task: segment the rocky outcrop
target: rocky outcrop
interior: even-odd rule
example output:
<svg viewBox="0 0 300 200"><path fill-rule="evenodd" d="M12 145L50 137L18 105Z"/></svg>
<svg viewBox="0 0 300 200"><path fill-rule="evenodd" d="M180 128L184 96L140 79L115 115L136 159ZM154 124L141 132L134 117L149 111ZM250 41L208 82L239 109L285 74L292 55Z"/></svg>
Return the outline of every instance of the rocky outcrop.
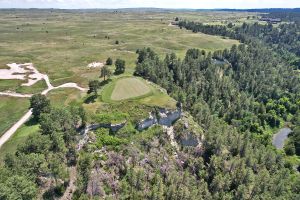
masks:
<svg viewBox="0 0 300 200"><path fill-rule="evenodd" d="M107 128L114 132L116 132L123 127L124 127L127 121L125 121L123 122L114 124L110 123L106 123L92 124L88 126L88 129L91 130L95 130L99 128Z"/></svg>
<svg viewBox="0 0 300 200"><path fill-rule="evenodd" d="M180 119L182 112L181 113L181 108L178 108L178 109L174 111L170 111L166 109L160 109L158 113L153 112L149 113L149 117L141 121L137 124L137 129L140 131L144 130L152 126L157 124L169 127L177 120Z"/></svg>
<svg viewBox="0 0 300 200"><path fill-rule="evenodd" d="M137 128L140 131L146 129L158 123L156 116L155 117L154 113L149 113L149 117L143 120L138 123Z"/></svg>
<svg viewBox="0 0 300 200"><path fill-rule="evenodd" d="M79 150L89 141L89 137L87 133L90 131L95 130L99 128L109 128L112 132L116 132L120 129L126 125L127 121L125 121L120 123L114 124L110 124L112 123L106 124L101 123L99 124L92 124L87 126L83 129L81 130L80 134L84 136L82 138L79 142L77 146L77 150Z"/></svg>
<svg viewBox="0 0 300 200"><path fill-rule="evenodd" d="M173 111L169 111L165 109L162 109L158 114L159 117L158 124L166 126L170 127L168 126L170 126L177 120L181 117L181 109L180 109Z"/></svg>

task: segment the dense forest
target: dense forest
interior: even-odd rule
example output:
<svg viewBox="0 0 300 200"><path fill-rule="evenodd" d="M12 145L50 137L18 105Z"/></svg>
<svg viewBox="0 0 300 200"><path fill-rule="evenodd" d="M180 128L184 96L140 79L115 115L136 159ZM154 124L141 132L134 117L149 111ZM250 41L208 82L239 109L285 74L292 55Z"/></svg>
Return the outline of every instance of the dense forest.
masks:
<svg viewBox="0 0 300 200"><path fill-rule="evenodd" d="M262 134L269 127L280 127L280 118L287 120L289 115L293 115L299 111L299 79L292 69L273 53L259 44L252 43L247 46L243 44L238 46L234 46L229 50L217 51L212 54L204 51L193 49L187 51L185 59L181 60L176 58L175 54L167 55L164 60L159 60L158 56L150 49L139 50L138 63L136 69L136 74L152 81L166 88L169 93L179 101L183 103L184 107L191 112L197 121L205 127L209 124L210 115L215 115L223 119L228 123L237 127L242 131L250 131L258 135ZM266 144L270 141L262 141Z"/></svg>
<svg viewBox="0 0 300 200"><path fill-rule="evenodd" d="M185 28L194 32L200 32L208 34L216 35L220 35L226 37L239 40L245 44L249 44L256 41L261 41L265 44L271 47L279 53L291 64L300 69L300 63L299 59L300 53L300 37L299 33L300 29L300 13L294 13L294 15L288 15L285 13L273 13L265 16L272 17L281 17L287 20L290 18L296 21L289 21L289 23L282 23L277 26L270 23L265 25L255 22L254 24L244 23L240 26L236 26L232 23L230 23L226 26L220 25L209 25L197 22L189 21L179 21L179 28Z"/></svg>
<svg viewBox="0 0 300 200"><path fill-rule="evenodd" d="M40 127L40 131L32 135L22 144L18 148L15 154L7 154L4 161L4 166L0 166L0 199L21 199L25 200L40 199L43 197L36 197L40 194L39 187L43 186L47 188L44 192L43 199L52 199L56 196L61 196L69 182L69 175L68 168L77 164L77 154L76 150L77 142L76 137L78 134L76 130L85 123L85 113L81 107L56 108L51 106L49 101L44 95L34 95L31 99L31 106L33 110L34 117L28 123L34 124L38 123Z"/></svg>

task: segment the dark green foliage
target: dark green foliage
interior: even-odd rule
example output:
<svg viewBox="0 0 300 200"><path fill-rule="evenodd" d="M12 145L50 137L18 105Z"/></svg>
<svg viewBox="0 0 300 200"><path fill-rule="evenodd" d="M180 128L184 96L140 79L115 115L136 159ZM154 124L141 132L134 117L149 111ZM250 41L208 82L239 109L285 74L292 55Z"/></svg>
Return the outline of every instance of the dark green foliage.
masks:
<svg viewBox="0 0 300 200"><path fill-rule="evenodd" d="M108 129L100 128L95 132L96 136L96 144L99 149L100 149L104 146L107 146L116 147L127 142L125 139L119 138L115 136L109 134L109 130Z"/></svg>
<svg viewBox="0 0 300 200"><path fill-rule="evenodd" d="M85 119L84 118L85 114L82 108L70 107L72 108L52 108L40 114L39 122L41 126L41 132L28 137L26 141L17 148L17 151L14 155L10 154L6 155L4 162L4 166L0 166L0 199L6 200L13 199L36 199L41 179L54 179L51 185L51 189L44 194L44 198L51 199L63 195L65 189L65 185L60 183L65 181L68 177L67 168L67 164L76 164L76 156L75 147L77 142L75 137L76 133L75 128L81 126Z"/></svg>
<svg viewBox="0 0 300 200"><path fill-rule="evenodd" d="M289 135L289 139L287 144L285 146L285 151L288 155L292 155L296 154L296 155L300 156L300 114L298 113L294 116L293 121L294 125L295 123L295 127L293 128L293 132Z"/></svg>
<svg viewBox="0 0 300 200"><path fill-rule="evenodd" d="M103 76L105 82L107 76L107 78L111 78L110 77L112 74L111 70L106 66L105 66L101 68L100 74L100 78L102 78Z"/></svg>
<svg viewBox="0 0 300 200"><path fill-rule="evenodd" d="M125 72L125 61L121 59L117 59L115 62L116 69L115 70L115 74L121 74Z"/></svg>
<svg viewBox="0 0 300 200"><path fill-rule="evenodd" d="M214 114L222 118L227 122L237 127L243 131L249 130L256 133L262 134L264 130L268 125L272 127L279 127L280 123L280 118L286 119L288 114L293 114L300 108L297 103L299 87L299 78L296 76L291 68L285 66L285 63L274 55L271 51L258 44L253 43L247 47L244 45L234 46L229 50L217 51L212 54L195 49L188 50L184 60L180 60L176 58L175 54L167 55L163 61L149 48L138 51L138 59L135 74L150 80L166 88L169 93L179 101L197 118L198 122L205 126L209 121L209 115Z"/></svg>
<svg viewBox="0 0 300 200"><path fill-rule="evenodd" d="M106 61L106 65L112 65L113 63L113 61L111 57L109 57Z"/></svg>
<svg viewBox="0 0 300 200"><path fill-rule="evenodd" d="M100 89L100 82L97 80L91 80L93 81L89 81L89 87L88 94L93 93L94 93L95 96L99 95L98 94L98 89Z"/></svg>
<svg viewBox="0 0 300 200"><path fill-rule="evenodd" d="M34 117L37 119L39 119L41 113L49 112L50 110L50 102L46 97L46 96L39 94L34 94L30 99L30 108L32 108L32 112Z"/></svg>

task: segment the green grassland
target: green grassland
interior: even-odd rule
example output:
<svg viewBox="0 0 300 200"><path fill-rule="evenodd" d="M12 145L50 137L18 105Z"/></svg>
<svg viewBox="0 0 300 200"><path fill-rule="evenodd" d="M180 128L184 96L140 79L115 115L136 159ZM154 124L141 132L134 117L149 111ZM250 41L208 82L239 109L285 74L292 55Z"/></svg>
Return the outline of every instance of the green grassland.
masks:
<svg viewBox="0 0 300 200"><path fill-rule="evenodd" d="M9 153L13 154L17 149L18 145L22 144L26 139L29 136L38 132L39 130L39 125L33 124L32 124L29 122L27 122L17 130L17 132L1 147L0 156L0 165L4 158L7 153Z"/></svg>
<svg viewBox="0 0 300 200"><path fill-rule="evenodd" d="M28 111L29 105L29 100L26 98L8 97L0 96L0 136L8 129L17 121Z"/></svg>
<svg viewBox="0 0 300 200"><path fill-rule="evenodd" d="M162 54L167 53L174 52L183 57L186 50L190 48L199 48L211 51L217 49L227 48L234 44L238 43L238 41L226 39L220 37L201 34L197 34L168 25L175 16L190 18L192 16L209 21L211 14L206 17L207 13L177 13L165 12L161 13L151 12L142 13L132 12L133 13L121 12L116 13L110 12L79 12L50 10L44 11L16 11L9 10L0 12L0 65L3 66L8 63L13 62L33 62L40 72L49 74L50 79L55 86L67 82L76 82L83 86L87 85L92 70L87 69L87 65L94 61L100 61L104 62L110 55L113 59L120 58L125 59L127 64L127 72L131 74L135 65L136 56L135 52L138 48L151 47L157 52ZM119 41L119 45L114 44L117 39ZM241 17L236 13L235 17Z"/></svg>
<svg viewBox="0 0 300 200"><path fill-rule="evenodd" d="M77 104L78 101L84 96L85 96L85 92L83 92L73 88L59 88L61 89L57 89L50 91L47 95L48 99L49 98L52 105L52 106L56 107L65 106L73 104Z"/></svg>

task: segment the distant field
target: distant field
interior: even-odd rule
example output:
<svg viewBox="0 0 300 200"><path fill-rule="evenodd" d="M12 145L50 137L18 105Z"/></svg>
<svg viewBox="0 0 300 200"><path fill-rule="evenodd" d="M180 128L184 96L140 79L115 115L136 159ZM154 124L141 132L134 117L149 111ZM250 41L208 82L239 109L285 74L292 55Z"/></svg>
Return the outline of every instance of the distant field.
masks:
<svg viewBox="0 0 300 200"><path fill-rule="evenodd" d="M9 97L0 96L0 136L8 129L17 121L28 111L29 105L29 101L27 98L23 98Z"/></svg>
<svg viewBox="0 0 300 200"><path fill-rule="evenodd" d="M197 19L201 21L208 22L223 19L244 18L248 15L239 13L234 14L230 13L211 13L205 12L189 13L165 12L161 13L151 12L144 13L132 12L134 13L120 12L116 13L110 12L100 12L68 11L48 10L44 11L36 10L8 10L0 12L0 66L5 67L5 64L12 62L33 62L40 72L49 74L50 79L55 86L70 81L79 83L82 86L87 86L88 80L92 79L95 75L90 72L93 71L99 76L99 70L90 70L85 66L94 61L104 62L110 55L113 59L122 58L126 60L128 74L132 73L135 66L136 55L135 53L138 48L149 47L162 54L167 53L174 52L182 58L186 50L190 48L199 48L211 51L217 49L229 48L233 44L239 43L235 40L223 39L220 37L201 34L195 34L190 31L182 30L176 27L168 26L171 20L177 16L188 19ZM114 44L117 39L119 41L119 45Z"/></svg>
<svg viewBox="0 0 300 200"><path fill-rule="evenodd" d="M114 100L118 101L141 96L151 92L151 90L148 85L143 82L145 81L142 81L136 78L125 78L118 80L115 85L114 89L111 95L111 99Z"/></svg>

